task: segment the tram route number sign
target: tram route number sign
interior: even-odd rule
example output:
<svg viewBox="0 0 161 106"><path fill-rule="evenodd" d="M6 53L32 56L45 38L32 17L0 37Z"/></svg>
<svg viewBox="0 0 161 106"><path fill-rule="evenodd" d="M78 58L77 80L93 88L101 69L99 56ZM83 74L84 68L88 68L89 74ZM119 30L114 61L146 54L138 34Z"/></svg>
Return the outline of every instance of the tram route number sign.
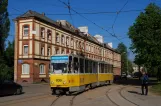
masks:
<svg viewBox="0 0 161 106"><path fill-rule="evenodd" d="M62 82L62 79L56 79L56 82Z"/></svg>

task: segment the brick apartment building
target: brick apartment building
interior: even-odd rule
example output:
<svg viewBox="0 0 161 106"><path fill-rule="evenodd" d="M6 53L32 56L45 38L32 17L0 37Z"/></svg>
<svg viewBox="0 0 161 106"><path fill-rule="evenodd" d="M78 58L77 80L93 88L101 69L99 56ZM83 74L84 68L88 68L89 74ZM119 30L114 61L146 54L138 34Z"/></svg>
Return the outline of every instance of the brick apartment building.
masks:
<svg viewBox="0 0 161 106"><path fill-rule="evenodd" d="M78 28L74 28L71 24L64 20L54 21L50 19L43 14L38 13L30 10L20 16L15 19L14 18L15 26L15 49L14 74L14 78L15 82L21 83L26 82L31 83L36 82L40 82L42 79L48 81L49 79L50 60L50 56L56 54L66 54L71 53L78 54L83 53L87 57L91 59L102 61L104 60L105 61L111 64L113 64L113 69L114 75L120 75L121 71L121 55L109 46L105 44L100 43L97 39L89 34L85 34L81 32Z"/></svg>

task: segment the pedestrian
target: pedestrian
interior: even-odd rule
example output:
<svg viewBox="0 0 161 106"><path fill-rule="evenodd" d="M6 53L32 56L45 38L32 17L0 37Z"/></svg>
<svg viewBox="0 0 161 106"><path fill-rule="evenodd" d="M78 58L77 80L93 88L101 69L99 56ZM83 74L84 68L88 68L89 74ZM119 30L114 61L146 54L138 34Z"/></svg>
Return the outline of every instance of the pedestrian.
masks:
<svg viewBox="0 0 161 106"><path fill-rule="evenodd" d="M148 81L149 79L147 74L144 70L142 73L143 73L141 79L141 83L142 95L144 95L144 87L146 91L145 94L146 95L148 95Z"/></svg>

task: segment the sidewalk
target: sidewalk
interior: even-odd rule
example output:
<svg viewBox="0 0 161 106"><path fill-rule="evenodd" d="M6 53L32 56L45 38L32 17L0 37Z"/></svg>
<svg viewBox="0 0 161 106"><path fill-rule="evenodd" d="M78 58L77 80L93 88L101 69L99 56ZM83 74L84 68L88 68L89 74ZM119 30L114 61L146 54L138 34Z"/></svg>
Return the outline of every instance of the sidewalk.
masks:
<svg viewBox="0 0 161 106"><path fill-rule="evenodd" d="M155 94L148 92L150 93L146 96L147 95L141 95L141 87L139 86L132 86L128 87L124 88L126 89L121 90L121 94L124 98L130 102L132 102L139 106L161 106L161 96L153 95Z"/></svg>

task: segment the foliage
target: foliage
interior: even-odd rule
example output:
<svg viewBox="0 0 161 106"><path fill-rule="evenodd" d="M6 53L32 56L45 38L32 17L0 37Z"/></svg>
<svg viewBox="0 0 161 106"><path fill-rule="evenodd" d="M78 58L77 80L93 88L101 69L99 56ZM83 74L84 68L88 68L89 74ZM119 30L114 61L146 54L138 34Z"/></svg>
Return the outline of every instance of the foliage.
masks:
<svg viewBox="0 0 161 106"><path fill-rule="evenodd" d="M127 48L123 43L119 43L117 49L116 49L120 54L121 52L121 71L123 72L127 72Z"/></svg>
<svg viewBox="0 0 161 106"><path fill-rule="evenodd" d="M9 67L5 64L0 64L0 70L1 68L0 75L0 81L7 80L13 80L13 67Z"/></svg>
<svg viewBox="0 0 161 106"><path fill-rule="evenodd" d="M6 63L9 67L13 67L14 65L14 41L12 42L9 41L8 43L8 47L6 48L5 52L4 56L5 54L5 59L7 63Z"/></svg>
<svg viewBox="0 0 161 106"><path fill-rule="evenodd" d="M10 43L9 41L8 46L4 52L4 56L1 56L0 63L0 81L2 81L6 79L14 80L13 79L14 73L13 75L14 71L14 42Z"/></svg>
<svg viewBox="0 0 161 106"><path fill-rule="evenodd" d="M132 61L128 60L128 72L131 73L134 71L133 68Z"/></svg>
<svg viewBox="0 0 161 106"><path fill-rule="evenodd" d="M12 42L8 42L8 46L5 51L5 46L6 40L8 37L8 33L10 29L10 22L8 16L7 8L8 4L8 0L0 0L0 81L2 81L6 79L10 79L13 80L13 74L14 58L14 42L10 43Z"/></svg>
<svg viewBox="0 0 161 106"><path fill-rule="evenodd" d="M160 67L161 63L161 42L161 8L157 6L153 3L151 3L146 7L145 11L140 13L140 14L135 21L135 22L129 29L128 35L132 42L131 48L134 53L136 54L135 63L139 65L143 65L147 67L148 69L152 69L154 67Z"/></svg>
<svg viewBox="0 0 161 106"><path fill-rule="evenodd" d="M8 15L7 7L8 5L8 0L1 0L0 3L0 56L2 56L5 48L5 42L8 37L8 33L10 29L10 23Z"/></svg>

